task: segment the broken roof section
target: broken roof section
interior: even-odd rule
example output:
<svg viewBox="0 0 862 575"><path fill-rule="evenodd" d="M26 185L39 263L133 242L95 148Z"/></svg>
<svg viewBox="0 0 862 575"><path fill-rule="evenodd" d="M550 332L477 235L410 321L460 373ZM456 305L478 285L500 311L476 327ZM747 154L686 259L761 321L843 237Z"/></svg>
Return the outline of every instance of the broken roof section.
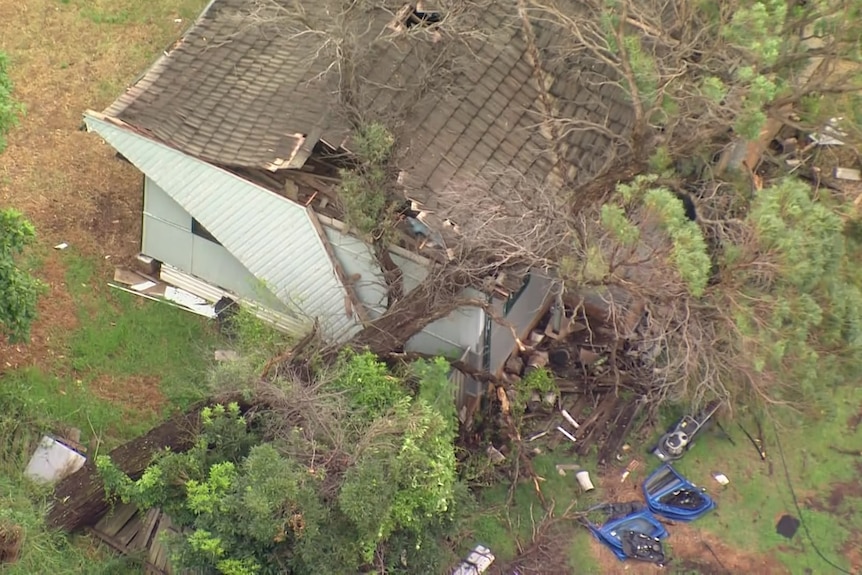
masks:
<svg viewBox="0 0 862 575"><path fill-rule="evenodd" d="M341 3L334 0L213 0L190 31L105 112L191 155L226 167L278 169L302 167L319 142L331 149L349 145L352 119L381 121L397 134L396 157L405 194L434 210L434 194L453 183L481 181L490 188L509 170L545 182L557 166L566 180L590 171L611 146L611 138L596 131L539 129L547 116L590 120L618 134L627 130L630 114L624 96L609 82L599 82L596 70L564 55L555 43L560 31L546 18L534 18L528 30L514 2L469 4L444 0L426 7L440 16L408 25L415 8L398 1Z"/></svg>

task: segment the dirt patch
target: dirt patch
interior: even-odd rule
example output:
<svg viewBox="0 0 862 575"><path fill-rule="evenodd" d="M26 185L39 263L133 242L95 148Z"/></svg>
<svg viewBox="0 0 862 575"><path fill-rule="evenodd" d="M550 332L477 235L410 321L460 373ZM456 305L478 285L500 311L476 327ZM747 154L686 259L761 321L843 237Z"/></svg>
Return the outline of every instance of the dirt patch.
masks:
<svg viewBox="0 0 862 575"><path fill-rule="evenodd" d="M156 376L128 376L118 377L110 375L101 375L88 384L88 388L95 396L108 401L115 405L125 407L132 413L150 412L157 413L165 407L167 401L160 388L161 379Z"/></svg>
<svg viewBox="0 0 862 575"><path fill-rule="evenodd" d="M847 497L862 498L862 483L857 480L852 480L844 482L837 482L830 485L830 489L827 496L808 496L804 500L808 506L816 510L843 517L849 520L853 520L854 510L850 509L842 509L842 505ZM857 475L862 473L862 463L856 465Z"/></svg>
<svg viewBox="0 0 862 575"><path fill-rule="evenodd" d="M52 250L47 255L42 267L37 275L47 285L48 291L39 301L37 318L31 330L31 341L27 344L10 344L0 340L0 375L5 371L33 365L49 368L62 358L63 338L77 328L78 324L75 304L68 291L65 281L66 266L62 261L63 252Z"/></svg>
<svg viewBox="0 0 862 575"><path fill-rule="evenodd" d="M567 550L569 546L569 540L567 536L568 530L562 526L549 531L541 539L528 546L524 553L509 563L502 563L498 562L492 565L488 571L489 575L511 575L515 573L522 575L539 575L554 574L565 575L573 572L568 564Z"/></svg>
<svg viewBox="0 0 862 575"><path fill-rule="evenodd" d="M596 541L591 543L595 558L602 567L602 573L609 574L660 575L677 570L697 572L701 575L734 575L738 573L754 573L765 575L782 575L788 570L776 559L768 555L745 552L735 550L709 535L703 533L691 525L676 524L671 527L671 535L668 542L671 547L669 566L664 568L653 565L631 561L619 562L610 551Z"/></svg>
<svg viewBox="0 0 862 575"><path fill-rule="evenodd" d="M848 428L851 433L855 433L862 422L862 406L857 413L849 417L847 422Z"/></svg>
<svg viewBox="0 0 862 575"><path fill-rule="evenodd" d="M16 562L19 556L20 550L23 540L23 532L19 526L6 523L0 523L0 564L8 564Z"/></svg>
<svg viewBox="0 0 862 575"><path fill-rule="evenodd" d="M862 573L862 533L854 532L842 548L841 553L850 562L850 571L854 573Z"/></svg>

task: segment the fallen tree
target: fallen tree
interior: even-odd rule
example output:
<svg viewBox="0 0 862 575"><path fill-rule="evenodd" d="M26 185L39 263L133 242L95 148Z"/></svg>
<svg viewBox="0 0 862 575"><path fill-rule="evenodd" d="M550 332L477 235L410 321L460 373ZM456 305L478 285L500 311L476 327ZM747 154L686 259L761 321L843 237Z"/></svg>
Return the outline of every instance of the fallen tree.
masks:
<svg viewBox="0 0 862 575"><path fill-rule="evenodd" d="M138 478L152 462L155 454L166 449L176 452L184 452L193 446L200 428L200 413L203 408L215 402L239 401L239 394L198 402L185 412L174 416L141 436L112 450L109 455L119 468L130 477ZM104 485L93 460L89 459L81 469L58 482L54 490L54 502L46 517L47 527L72 531L94 524L109 508Z"/></svg>

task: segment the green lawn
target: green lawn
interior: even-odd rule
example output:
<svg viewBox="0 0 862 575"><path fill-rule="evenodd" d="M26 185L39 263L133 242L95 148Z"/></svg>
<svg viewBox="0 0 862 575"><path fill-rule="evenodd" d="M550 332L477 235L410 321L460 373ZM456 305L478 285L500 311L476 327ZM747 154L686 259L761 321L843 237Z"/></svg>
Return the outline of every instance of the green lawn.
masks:
<svg viewBox="0 0 862 575"><path fill-rule="evenodd" d="M780 516L786 513L798 517L785 474L775 432L770 421L764 419L763 426L767 462L762 462L755 449L735 424L725 425L737 446L715 432L709 433L699 441L678 465L682 473L717 496L718 510L698 522L698 526L711 532L736 548L775 554L792 574L833 572L832 568L816 555L801 526L791 541L776 533L775 526ZM844 568L851 567L843 554L845 545L859 545L862 541L862 491L858 487L853 495L853 486L857 485L862 457L837 453L834 448L858 452L862 447L862 428L852 429L848 421L862 410L862 388L848 386L835 391L835 411L816 421L806 422L783 413L779 435L793 489L803 510L802 515L818 548L830 559ZM712 477L713 472L724 472L732 482L725 488L719 487ZM756 436L756 426L748 418L739 419L749 432ZM842 489L842 483L851 494L841 497L833 494Z"/></svg>
<svg viewBox="0 0 862 575"><path fill-rule="evenodd" d="M509 492L509 482L499 483L481 490L479 494L479 510L471 524L472 539L465 542L465 547L471 547L477 543L487 545L501 563L511 561L518 553L518 543L523 547L530 547L534 528L540 524L546 513L532 483L523 477L514 492L511 505L507 507ZM573 457L560 454L549 453L536 456L532 460L536 474L544 479L540 485L546 502L553 505L553 517L561 517L570 505L574 504L573 510L588 508L601 500L603 491L600 485L595 491L585 494L579 488L573 472L567 472L567 476L561 476L556 469L556 464L576 462ZM552 534L562 562L574 573L587 575L601 573L589 546L590 533L573 519L560 521ZM582 459L578 462L595 474L595 469L589 461Z"/></svg>
<svg viewBox="0 0 862 575"><path fill-rule="evenodd" d="M1 572L26 575L39 573L68 574L113 574L141 572L131 562L115 558L86 536L67 537L47 531L41 523L49 491L29 483L21 474L42 433L61 433L72 426L81 430L81 442L89 448L88 456L95 456L147 430L173 410L179 409L207 394L212 353L219 340L213 325L204 319L187 312L110 289L106 284L111 270L97 261L70 251L61 256L66 268L66 283L78 313L78 328L69 333L54 333L51 338L55 348L52 362L4 373L0 378L0 523L17 525L24 531L25 541L20 561ZM112 398L98 387L109 380ZM40 257L31 257L32 264L38 267ZM145 396L141 384L148 381Z"/></svg>

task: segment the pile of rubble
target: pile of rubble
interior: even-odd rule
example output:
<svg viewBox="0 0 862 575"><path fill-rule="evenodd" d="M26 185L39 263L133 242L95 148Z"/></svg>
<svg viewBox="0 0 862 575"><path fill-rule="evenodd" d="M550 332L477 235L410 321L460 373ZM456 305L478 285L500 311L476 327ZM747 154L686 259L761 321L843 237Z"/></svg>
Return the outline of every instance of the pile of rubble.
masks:
<svg viewBox="0 0 862 575"><path fill-rule="evenodd" d="M577 454L585 455L597 446L600 463L616 458L633 423L643 406L641 384L632 366L645 365L655 359L656 350L643 342L655 341L642 332L648 327L646 306L643 301L624 300L619 293L613 308L605 294L581 296L571 304L560 302L552 308L526 341L507 359L500 379L511 402L522 380L535 370L545 368L554 375L556 387L553 391L533 391L527 403L523 432L525 436L550 435L551 448L566 440Z"/></svg>

